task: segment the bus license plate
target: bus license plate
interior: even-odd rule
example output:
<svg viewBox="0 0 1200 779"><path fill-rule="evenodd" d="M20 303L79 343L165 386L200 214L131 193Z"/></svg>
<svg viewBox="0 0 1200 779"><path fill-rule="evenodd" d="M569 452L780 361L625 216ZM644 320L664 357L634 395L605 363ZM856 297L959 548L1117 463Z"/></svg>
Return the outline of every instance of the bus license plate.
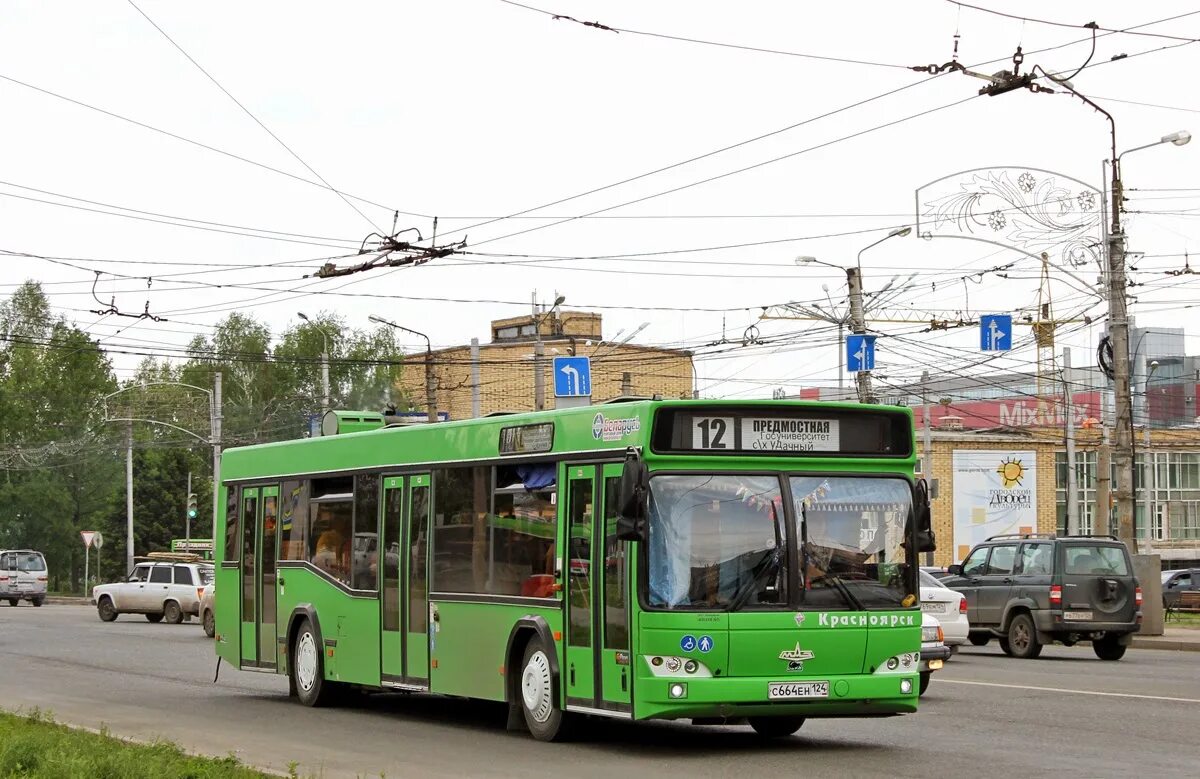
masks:
<svg viewBox="0 0 1200 779"><path fill-rule="evenodd" d="M769 683L768 697L773 700L784 699L827 698L829 694L829 681L814 681L812 682L781 682Z"/></svg>
<svg viewBox="0 0 1200 779"><path fill-rule="evenodd" d="M1093 611L1066 611L1063 616L1066 621L1091 621L1093 618Z"/></svg>

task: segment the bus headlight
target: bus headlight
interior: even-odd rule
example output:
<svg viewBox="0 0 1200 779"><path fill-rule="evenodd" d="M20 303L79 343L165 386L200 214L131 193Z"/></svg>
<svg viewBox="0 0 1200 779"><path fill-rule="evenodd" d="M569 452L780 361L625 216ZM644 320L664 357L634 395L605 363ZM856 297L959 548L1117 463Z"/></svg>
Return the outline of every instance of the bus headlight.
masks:
<svg viewBox="0 0 1200 779"><path fill-rule="evenodd" d="M644 656L651 674L656 677L673 677L690 676L700 678L713 678L713 673L704 663L694 659L672 656L655 656Z"/></svg>

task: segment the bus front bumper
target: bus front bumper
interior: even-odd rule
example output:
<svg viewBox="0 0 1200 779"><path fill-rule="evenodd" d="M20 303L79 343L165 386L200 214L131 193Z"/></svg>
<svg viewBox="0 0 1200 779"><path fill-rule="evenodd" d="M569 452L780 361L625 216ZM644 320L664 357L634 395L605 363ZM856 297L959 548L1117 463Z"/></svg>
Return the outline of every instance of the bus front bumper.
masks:
<svg viewBox="0 0 1200 779"><path fill-rule="evenodd" d="M734 718L754 716L785 715L809 717L860 717L883 716L915 712L917 708L918 688L916 669L912 673L835 676L816 678L788 678L786 674L773 677L681 678L641 678L637 680L635 713L638 719L649 718ZM771 688L776 684L788 685L804 697L771 697Z"/></svg>

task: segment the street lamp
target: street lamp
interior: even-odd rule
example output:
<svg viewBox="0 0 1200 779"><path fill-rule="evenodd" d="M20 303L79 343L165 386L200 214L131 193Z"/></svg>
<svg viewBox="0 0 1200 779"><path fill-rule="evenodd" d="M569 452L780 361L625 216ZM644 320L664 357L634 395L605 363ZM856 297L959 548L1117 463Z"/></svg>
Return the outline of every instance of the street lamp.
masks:
<svg viewBox="0 0 1200 779"><path fill-rule="evenodd" d="M426 334L399 325L393 322L374 315L369 315L368 319L373 322L416 335L426 339L427 346L425 364L425 377L428 414L427 420L431 423L438 422L437 411L436 389L434 381L432 352L430 339Z"/></svg>
<svg viewBox="0 0 1200 779"><path fill-rule="evenodd" d="M535 315L533 319L535 334L534 368L535 372L535 408L539 411L544 410L544 402L545 390L542 363L544 355L544 348L541 336L541 324L565 302L565 295L558 295L550 309L539 316Z"/></svg>
<svg viewBox="0 0 1200 779"><path fill-rule="evenodd" d="M329 354L328 345L328 338L323 328L317 325L303 312L298 312L298 317L304 321L314 325L318 332L320 332L323 338L322 367L322 384L323 390L322 413L322 423L329 410L330 402Z"/></svg>

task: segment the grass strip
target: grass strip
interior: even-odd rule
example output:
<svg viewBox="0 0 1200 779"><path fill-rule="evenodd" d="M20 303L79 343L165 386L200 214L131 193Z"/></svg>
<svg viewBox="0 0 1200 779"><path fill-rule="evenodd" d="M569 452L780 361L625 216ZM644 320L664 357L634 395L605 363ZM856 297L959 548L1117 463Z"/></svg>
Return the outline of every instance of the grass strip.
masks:
<svg viewBox="0 0 1200 779"><path fill-rule="evenodd" d="M0 778L43 779L160 779L168 777L187 779L262 779L268 775L246 767L233 757L206 758L187 755L178 745L165 740L147 744L138 744L112 737L103 731L97 734L56 724L49 714L36 709L22 714L0 713Z"/></svg>

